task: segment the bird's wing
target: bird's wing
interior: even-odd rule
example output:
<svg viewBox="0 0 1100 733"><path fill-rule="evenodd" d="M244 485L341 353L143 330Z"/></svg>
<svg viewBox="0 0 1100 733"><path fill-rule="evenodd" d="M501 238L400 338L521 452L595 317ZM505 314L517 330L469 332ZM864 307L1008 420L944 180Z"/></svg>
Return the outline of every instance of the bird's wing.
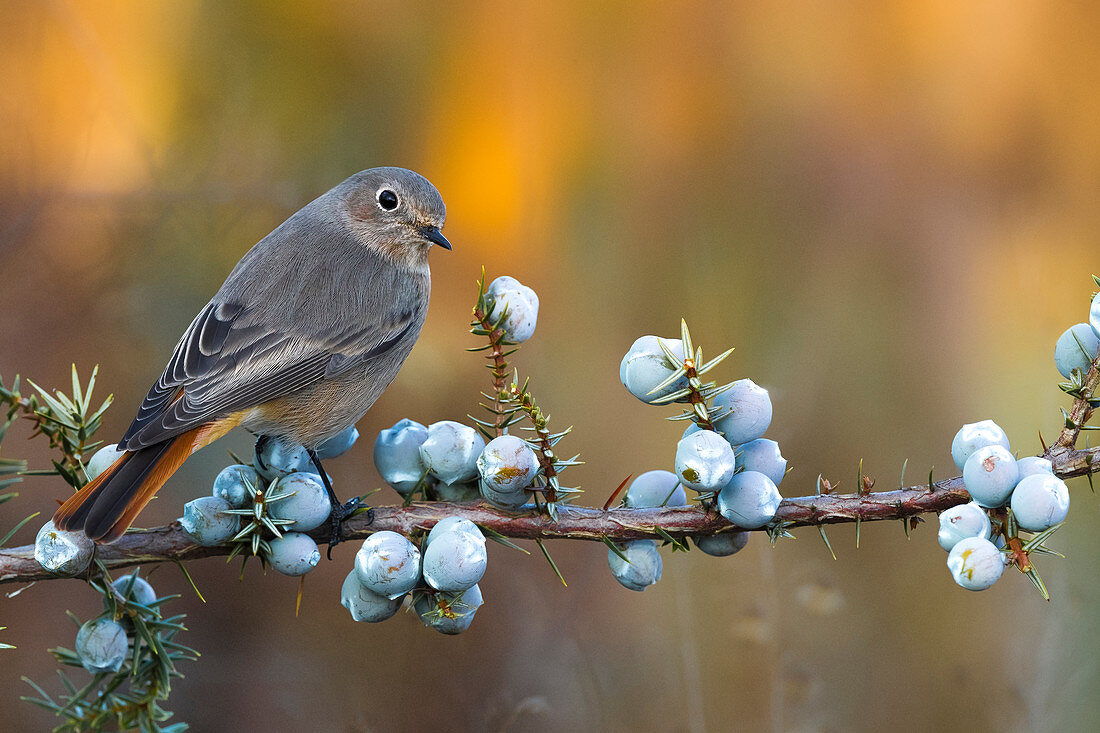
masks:
<svg viewBox="0 0 1100 733"><path fill-rule="evenodd" d="M242 304L214 300L201 311L183 335L160 379L151 389L118 447L131 451L153 445L230 414L292 393L375 355L382 354L403 338L416 322L413 312L395 314L387 318L366 318L342 327L335 326L315 335L293 325L274 331L271 321L287 324L288 318L267 319L262 308L252 309Z"/></svg>

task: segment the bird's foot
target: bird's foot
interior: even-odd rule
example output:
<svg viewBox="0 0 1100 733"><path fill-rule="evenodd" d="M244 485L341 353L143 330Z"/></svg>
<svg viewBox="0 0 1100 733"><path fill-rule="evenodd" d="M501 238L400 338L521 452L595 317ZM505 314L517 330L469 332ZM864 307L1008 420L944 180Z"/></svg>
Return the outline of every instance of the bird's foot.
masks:
<svg viewBox="0 0 1100 733"><path fill-rule="evenodd" d="M330 533L328 541L327 556L330 561L332 548L344 540L343 524L361 509L365 509L367 514L367 524L374 522L374 510L361 502L358 496L343 504L333 502L329 519L330 525Z"/></svg>

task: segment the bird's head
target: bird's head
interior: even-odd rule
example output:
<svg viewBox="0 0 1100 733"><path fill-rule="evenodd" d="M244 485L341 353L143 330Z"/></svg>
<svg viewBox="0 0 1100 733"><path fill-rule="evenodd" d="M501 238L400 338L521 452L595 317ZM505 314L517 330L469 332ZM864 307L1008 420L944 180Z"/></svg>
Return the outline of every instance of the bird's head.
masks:
<svg viewBox="0 0 1100 733"><path fill-rule="evenodd" d="M394 261L415 265L426 263L427 252L435 245L451 250L451 245L441 232L446 216L446 208L439 192L426 178L410 170L394 167L380 167L366 170L354 175L342 184L342 202L350 221L366 245L376 249Z"/></svg>

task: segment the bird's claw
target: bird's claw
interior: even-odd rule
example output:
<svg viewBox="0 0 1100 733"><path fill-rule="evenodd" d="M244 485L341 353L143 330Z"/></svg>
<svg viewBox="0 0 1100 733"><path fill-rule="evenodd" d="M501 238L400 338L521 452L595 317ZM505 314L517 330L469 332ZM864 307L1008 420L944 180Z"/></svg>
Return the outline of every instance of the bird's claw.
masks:
<svg viewBox="0 0 1100 733"><path fill-rule="evenodd" d="M330 516L330 533L328 541L327 556L330 561L332 548L344 541L343 524L358 510L365 507L367 515L367 525L371 524L374 520L374 509L363 504L357 496L342 505L334 503Z"/></svg>

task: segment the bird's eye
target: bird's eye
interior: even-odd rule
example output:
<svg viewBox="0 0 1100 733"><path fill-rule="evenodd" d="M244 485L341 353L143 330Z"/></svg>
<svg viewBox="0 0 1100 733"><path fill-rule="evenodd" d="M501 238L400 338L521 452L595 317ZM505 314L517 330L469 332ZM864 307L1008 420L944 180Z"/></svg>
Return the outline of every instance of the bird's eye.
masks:
<svg viewBox="0 0 1100 733"><path fill-rule="evenodd" d="M396 193L389 189L384 189L378 192L378 203L380 207L387 211L391 211L397 208L399 202Z"/></svg>

